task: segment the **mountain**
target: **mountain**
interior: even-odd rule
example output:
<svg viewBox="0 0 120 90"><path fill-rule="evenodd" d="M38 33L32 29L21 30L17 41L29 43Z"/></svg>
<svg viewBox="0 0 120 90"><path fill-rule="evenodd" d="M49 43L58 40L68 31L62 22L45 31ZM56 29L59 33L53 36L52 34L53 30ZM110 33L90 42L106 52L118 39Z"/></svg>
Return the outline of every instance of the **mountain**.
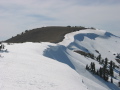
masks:
<svg viewBox="0 0 120 90"><path fill-rule="evenodd" d="M57 43L63 40L64 39L64 35L68 33L81 30L86 29L85 27L79 26L72 27L70 26L65 26L67 27L63 26L48 26L50 27L46 27L38 28L30 30L25 30L27 31L20 33L22 34L18 34L18 35L7 40L5 42L17 43L26 42L46 42Z"/></svg>
<svg viewBox="0 0 120 90"><path fill-rule="evenodd" d="M120 37L118 37L110 33L103 30L84 29L86 30L82 30L73 32L66 34L64 40L58 43L41 42L39 43L25 42L27 43L4 43L5 47L6 48L0 51L1 56L0 61L0 89L3 90L57 90L74 90L72 89L79 90L119 90L120 88L118 85L120 78L119 74L120 70L119 65L120 65L116 59L117 56L120 52ZM112 78L113 79L113 83L111 83L111 77L109 74L108 81L106 81L102 78L96 74L93 73L89 70L85 69L87 64L90 66L91 62L95 63L95 67L96 71L105 64L99 64L101 63L95 59L100 55L101 55L102 60L106 58L108 59L108 62L113 61L115 65L115 68L113 69L114 75ZM109 63L106 68L109 69ZM90 56L94 56L94 58L92 57Z"/></svg>

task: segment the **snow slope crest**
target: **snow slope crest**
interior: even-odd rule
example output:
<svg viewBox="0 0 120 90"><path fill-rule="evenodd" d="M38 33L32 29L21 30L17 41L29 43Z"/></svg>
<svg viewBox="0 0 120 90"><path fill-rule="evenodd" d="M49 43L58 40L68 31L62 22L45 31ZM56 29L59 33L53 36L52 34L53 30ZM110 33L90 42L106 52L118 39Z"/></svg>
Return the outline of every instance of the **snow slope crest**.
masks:
<svg viewBox="0 0 120 90"><path fill-rule="evenodd" d="M114 35L109 32L107 32L104 30L97 30L88 29L84 30L78 31L71 33L65 35L65 39L61 42L58 44L61 44L65 46L67 46L72 42L77 39L77 40L82 41L84 40L84 37L91 38L89 39L94 39L98 37L105 38L109 38L113 36L116 37L120 38L120 37ZM67 44L66 45L66 43L67 43Z"/></svg>

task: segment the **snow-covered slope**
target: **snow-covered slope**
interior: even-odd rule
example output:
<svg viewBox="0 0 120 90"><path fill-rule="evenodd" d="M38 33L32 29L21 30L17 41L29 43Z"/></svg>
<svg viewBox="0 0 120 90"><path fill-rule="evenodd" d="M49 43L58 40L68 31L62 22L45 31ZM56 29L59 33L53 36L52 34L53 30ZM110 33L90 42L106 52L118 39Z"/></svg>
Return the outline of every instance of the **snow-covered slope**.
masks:
<svg viewBox="0 0 120 90"><path fill-rule="evenodd" d="M106 56L109 60L113 60L117 65L120 65L116 62L115 58L116 54L120 52L120 38L111 34L111 33L101 30L94 30L86 29L88 30L83 30L67 34L65 37L65 39L61 42L57 44L45 43L27 43L15 44L9 45L5 44L7 50L8 48L8 52L0 52L1 56L0 61L0 90L119 90L120 88L118 87L117 83L120 78L117 71L117 73L115 73L117 79L113 80L114 84L105 81L98 76L96 75L91 74L90 72L85 69L86 64L90 64L91 62L95 62L97 68L101 67L101 65L96 61L92 59L88 58L85 57L73 51L79 50L91 53L97 56L101 54L102 58L106 58ZM100 52L98 54L96 50Z"/></svg>
<svg viewBox="0 0 120 90"><path fill-rule="evenodd" d="M56 61L52 59L45 57L42 55L43 51L48 45L48 43L23 43L25 44L20 44L6 45L6 49L7 48L9 52L4 52L0 54L5 57L0 58L0 90L74 90L72 89L79 90L87 90L87 87L82 83L82 79L81 76L67 65Z"/></svg>
<svg viewBox="0 0 120 90"><path fill-rule="evenodd" d="M117 56L113 54L115 54L120 53L120 38L110 33L103 30L91 30L87 29L89 30L84 30L71 33L66 35L64 40L62 41L64 42L57 43L59 44L55 46L51 46L51 44L47 50L46 49L44 55L46 56L67 64L72 68L76 70L82 77L85 85L89 87L87 88L91 90L97 90L95 89L102 90L106 90L113 89L113 87L116 90L120 89L117 86L119 85L117 84L118 80L114 80L114 82L115 84L108 83L97 76L94 76L89 72L85 70L86 65L92 63L90 62L95 62L97 68L101 67L101 65L96 61L92 59L88 58L86 58L83 56L74 52L74 51L79 50L90 53L94 54L96 56L100 55L96 52L97 49L101 55L103 59L107 57L108 59L113 61L118 65L120 65L116 62L115 57ZM120 78L117 72L116 77Z"/></svg>

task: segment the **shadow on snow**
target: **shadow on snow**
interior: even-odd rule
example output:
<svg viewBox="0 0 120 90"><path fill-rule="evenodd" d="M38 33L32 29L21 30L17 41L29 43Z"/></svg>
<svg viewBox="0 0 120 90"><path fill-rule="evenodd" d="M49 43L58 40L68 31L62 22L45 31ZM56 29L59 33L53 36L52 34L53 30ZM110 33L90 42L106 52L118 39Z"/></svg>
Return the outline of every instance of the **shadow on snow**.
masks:
<svg viewBox="0 0 120 90"><path fill-rule="evenodd" d="M57 46L49 46L49 48L44 51L44 56L54 59L60 62L64 63L68 65L72 68L75 69L74 65L73 65L69 59L66 54L66 47L61 45Z"/></svg>

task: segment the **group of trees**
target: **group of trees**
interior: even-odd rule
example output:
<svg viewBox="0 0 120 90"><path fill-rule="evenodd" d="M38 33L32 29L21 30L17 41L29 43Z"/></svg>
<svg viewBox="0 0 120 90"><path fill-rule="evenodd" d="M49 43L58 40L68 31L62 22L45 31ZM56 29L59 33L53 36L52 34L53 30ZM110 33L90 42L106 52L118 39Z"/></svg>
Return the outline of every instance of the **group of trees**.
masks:
<svg viewBox="0 0 120 90"><path fill-rule="evenodd" d="M104 80L108 81L109 76L111 76L111 83L112 81L112 77L114 76L113 67L113 62L111 60L108 66L108 59L105 59L105 62L102 68L100 67L98 75L104 79Z"/></svg>
<svg viewBox="0 0 120 90"><path fill-rule="evenodd" d="M77 51L73 51L80 54L84 56L89 58L93 59L97 58L94 56L94 54L83 52L85 51L79 51L81 50Z"/></svg>
<svg viewBox="0 0 120 90"><path fill-rule="evenodd" d="M111 77L111 83L112 81L113 83L112 78L114 75L114 71L113 73L114 66L112 65L114 65L112 61L111 60L108 64L108 60L106 57L104 62L103 60L102 62L102 66L104 67L100 67L97 71L95 68L95 63L93 62L92 61L90 65L87 64L86 67L86 69L90 71L104 79L106 81L108 81L110 75ZM100 61L101 60L101 56L98 56L97 60Z"/></svg>
<svg viewBox="0 0 120 90"><path fill-rule="evenodd" d="M100 68L96 70L95 63L93 62L91 62L89 66L87 63L86 67L86 71L87 70L91 72L94 74L98 75L99 76L105 80L106 81L108 81L109 77L111 77L111 83L113 83L114 71L114 70L116 66L114 62L112 61L109 62L108 58L102 59L101 55L98 55L98 57L94 57L94 61L95 60L99 62L99 65L100 63L102 67L100 67ZM120 82L118 82L119 88L120 86ZM118 58L119 56L120 54L118 54Z"/></svg>
<svg viewBox="0 0 120 90"><path fill-rule="evenodd" d="M95 63L93 62L92 61L90 65L87 64L86 67L86 69L94 74L98 75L99 76L105 80L106 81L108 81L109 77L111 77L111 83L113 83L114 71L115 67L118 68L118 67L113 61L109 61L108 58L103 59L100 53L98 53L100 52L96 50L96 51L99 55L97 57L93 55L95 54L88 53L81 51L74 51L86 57L90 58L99 62L100 65L101 63L102 68L101 66L98 70L94 69L97 67L95 67ZM120 53L118 54L117 54L116 58L120 59ZM119 87L120 86L120 82L118 82ZM120 73L119 74L120 76Z"/></svg>
<svg viewBox="0 0 120 90"><path fill-rule="evenodd" d="M86 69L92 71L90 72L96 73L95 68L95 63L93 62L92 61L89 67L87 63L86 68Z"/></svg>

